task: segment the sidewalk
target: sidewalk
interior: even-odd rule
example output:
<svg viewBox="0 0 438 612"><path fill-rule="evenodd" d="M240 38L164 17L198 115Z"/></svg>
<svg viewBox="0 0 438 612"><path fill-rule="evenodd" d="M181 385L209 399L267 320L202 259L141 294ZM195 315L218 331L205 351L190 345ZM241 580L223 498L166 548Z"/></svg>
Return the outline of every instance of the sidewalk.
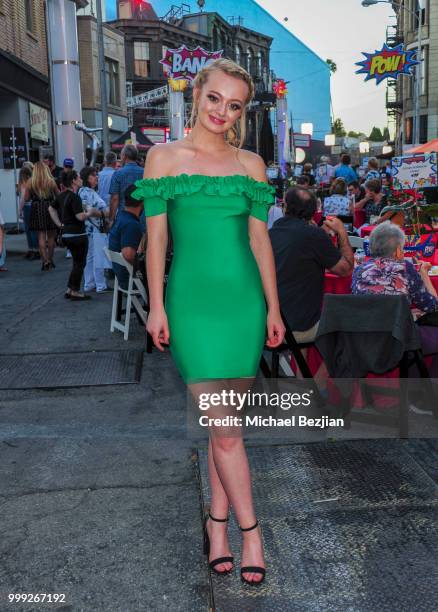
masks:
<svg viewBox="0 0 438 612"><path fill-rule="evenodd" d="M433 612L437 598L438 441L326 441L309 444L261 444L251 440L249 455L253 468L256 508L262 525L268 568L266 582L259 588L242 587L237 570L229 577L209 577L202 551L201 500L208 501L206 450L186 434L186 390L168 353L155 352L144 355L140 383L57 389L56 368L41 373L51 383L44 389L0 390L0 492L1 502L0 553L4 561L0 569L1 597L8 593L66 593L63 610L94 612L201 612L213 608L221 612L373 612L384 610ZM99 355L144 350L144 332L133 318L129 342L124 342L121 333L109 333L111 294L95 295L90 303L72 303L62 297L71 263L57 250L54 271L41 272L39 263L11 254L8 260L9 271L0 277L0 358L18 365L26 354L33 364L46 364L48 358L59 361L58 368L68 362L73 374L97 357L95 376L99 375ZM48 606L1 602L0 610L41 610ZM240 537L233 518L230 531L232 549L239 563ZM14 249L18 254L21 242L18 235ZM111 369L105 375L110 383L114 374Z"/></svg>

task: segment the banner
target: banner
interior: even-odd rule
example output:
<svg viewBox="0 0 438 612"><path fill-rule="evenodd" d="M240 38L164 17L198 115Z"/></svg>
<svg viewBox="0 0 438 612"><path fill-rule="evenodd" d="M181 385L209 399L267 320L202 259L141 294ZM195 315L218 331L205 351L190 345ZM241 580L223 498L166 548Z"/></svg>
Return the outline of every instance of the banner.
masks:
<svg viewBox="0 0 438 612"><path fill-rule="evenodd" d="M205 66L222 57L223 50L210 52L205 50L199 46L192 50L188 49L184 44L177 49L167 49L164 58L159 62L165 67L167 78L178 79L185 79L191 81L195 78L197 73Z"/></svg>
<svg viewBox="0 0 438 612"><path fill-rule="evenodd" d="M408 156L394 157L392 162L393 190L422 189L428 187L433 187L437 185L437 153L428 153L426 154L417 154Z"/></svg>
<svg viewBox="0 0 438 612"><path fill-rule="evenodd" d="M30 132L31 138L41 140L39 141L48 142L49 138L48 123L48 111L41 107L32 103L29 103L30 127Z"/></svg>
<svg viewBox="0 0 438 612"><path fill-rule="evenodd" d="M419 234L411 235L406 235L406 239L404 247L404 251L406 254L413 255L420 257L429 258L433 257L437 244L437 234L433 233L420 235Z"/></svg>
<svg viewBox="0 0 438 612"><path fill-rule="evenodd" d="M362 52L366 59L355 63L362 68L355 73L358 74L367 74L365 81L375 79L377 86L385 79L390 78L397 80L400 75L404 75L413 76L412 67L420 63L415 57L417 52L416 50L406 51L403 44L392 48L384 44L381 50L377 50L373 53Z"/></svg>

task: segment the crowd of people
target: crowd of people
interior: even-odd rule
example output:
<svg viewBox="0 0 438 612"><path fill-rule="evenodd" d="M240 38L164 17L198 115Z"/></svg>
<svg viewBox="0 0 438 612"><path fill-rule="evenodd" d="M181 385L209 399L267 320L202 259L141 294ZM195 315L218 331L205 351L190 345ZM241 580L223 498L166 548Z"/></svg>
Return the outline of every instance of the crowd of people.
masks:
<svg viewBox="0 0 438 612"><path fill-rule="evenodd" d="M403 294L410 300L415 317L422 326L426 320L426 327L420 329L425 354L438 354L438 330L429 315L438 312L438 299L436 290L429 277L430 262L420 261L415 265L404 257L405 235L401 228L388 220L381 213L387 202L385 191L391 180L387 165L379 172L377 159L370 159L366 173L360 180L351 166L349 155L343 155L337 168L327 167L327 159L324 160L324 167L312 187L308 178L313 169L307 164L300 175L291 181L296 185L288 189L283 200L278 197L277 205L271 209L269 220L270 233L276 265L278 290L282 310L298 342L310 342L316 337L323 301L324 281L327 270L338 276L352 276L350 289L353 294ZM376 225L370 236L370 257L355 267L354 253L350 245L346 222L357 211L365 211L365 225ZM315 219L317 211L322 212L319 227ZM322 191L329 193L321 198Z"/></svg>
<svg viewBox="0 0 438 612"><path fill-rule="evenodd" d="M385 191L391 180L389 165L380 171L377 159L369 158L366 172L359 179L348 155L344 154L335 168L325 156L315 173L311 164L305 164L299 176L294 176L291 165L287 164L284 178L291 187L284 193L279 175L274 176L271 163L267 170L268 180L278 186L277 201L270 210L268 224L276 264L277 282L282 309L298 342L312 341L316 336L323 301L324 275L327 270L338 276L352 276L352 293L404 293L416 307L416 316L438 311L438 297L428 275L429 263L422 262L418 270L403 258L404 234L399 228L380 218L381 209L387 204ZM116 264L111 265L104 253L104 247L122 254L127 262L137 267L146 286L146 276L137 263L143 260L145 241L145 223L142 203L131 197L136 181L142 178L143 169L136 146L126 145L122 151L120 163L113 151L107 154L102 168L87 166L77 172L71 159L65 159L61 168L51 155L36 163L24 162L19 175L20 212L24 225L28 248L25 259L41 261L41 271L47 272L55 267L53 256L57 242L63 246L73 262L64 297L71 300L89 300L92 292L103 293L110 290L107 270L112 269L122 288L127 289L128 277L126 269ZM355 212L365 210L365 223L381 224L371 235L370 246L371 258L354 269L354 257L345 223ZM0 271L6 270L3 221L0 216ZM318 226L313 219L317 211L322 212L322 221Z"/></svg>
<svg viewBox="0 0 438 612"><path fill-rule="evenodd" d="M54 253L56 245L64 247L66 256L72 259L72 268L67 283L65 298L77 301L89 300L92 292L101 293L109 291L108 278L112 267L104 252L104 247L108 246L123 253L129 263L133 263L145 232L144 218L138 201L130 198L135 182L143 176L143 163L135 145L127 145L122 149L120 163L115 152L107 152L102 168L86 166L79 170L74 168L74 161L69 158L64 159L62 167L57 165L53 155L48 155L36 163L24 162L19 173L18 188L20 218L23 223L28 247L25 258L30 261L39 260L42 272L48 272L56 267ZM0 271L7 271L5 264L6 254L4 223L0 215ZM121 286L126 284L125 276L121 273Z"/></svg>

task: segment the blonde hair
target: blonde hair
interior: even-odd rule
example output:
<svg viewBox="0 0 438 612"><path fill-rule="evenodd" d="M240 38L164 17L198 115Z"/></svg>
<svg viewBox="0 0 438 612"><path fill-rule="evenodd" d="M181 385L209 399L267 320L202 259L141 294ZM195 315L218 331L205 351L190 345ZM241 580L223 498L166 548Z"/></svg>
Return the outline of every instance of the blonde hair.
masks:
<svg viewBox="0 0 438 612"><path fill-rule="evenodd" d="M203 86L207 83L209 75L213 72L219 70L246 83L248 87L248 94L247 98L244 102L244 107L239 122L230 128L225 137L226 141L237 148L241 148L244 143L246 135L246 107L254 96L255 90L253 81L249 73L238 64L231 60L223 57L212 62L200 70L197 74L193 82L193 91L196 89L201 90ZM191 115L189 121L189 127L194 128L198 113L198 104L194 95Z"/></svg>
<svg viewBox="0 0 438 612"><path fill-rule="evenodd" d="M34 164L30 185L31 190L40 198L48 198L51 194L55 194L57 188L56 183L47 165L40 161L39 161Z"/></svg>

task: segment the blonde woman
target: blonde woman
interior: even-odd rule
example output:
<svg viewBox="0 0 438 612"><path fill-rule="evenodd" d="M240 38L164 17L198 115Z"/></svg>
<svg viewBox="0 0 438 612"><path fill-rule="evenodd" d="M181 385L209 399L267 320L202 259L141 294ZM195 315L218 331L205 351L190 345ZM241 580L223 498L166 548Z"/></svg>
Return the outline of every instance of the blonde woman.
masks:
<svg viewBox="0 0 438 612"><path fill-rule="evenodd" d="M25 201L31 201L31 208L29 224L29 230L37 231L38 235L38 242L39 250L42 262L42 270L46 271L54 268L53 257L57 227L54 223L49 213L49 207L54 201L59 190L47 166L42 162L37 162L34 166L32 176L28 187L23 196Z"/></svg>
<svg viewBox="0 0 438 612"><path fill-rule="evenodd" d="M31 209L31 202L25 200L25 196L28 192L33 169L33 162L24 162L19 173L18 185L19 205L20 215L23 219L28 248L25 258L30 260L41 259L38 250L38 241L37 232L29 230L29 225Z"/></svg>
<svg viewBox="0 0 438 612"><path fill-rule="evenodd" d="M174 360L193 397L199 401L201 394L224 391L249 390L255 376L264 344L274 347L283 342L284 330L279 308L273 255L267 229L268 210L274 201L274 188L267 184L264 163L259 156L241 148L245 135L245 110L255 92L250 75L231 60L221 59L213 62L198 73L193 85L192 132L183 140L153 147L147 157L143 181L136 182L135 198L144 199L148 230L147 265L150 305L147 329L158 349L169 343ZM204 548L211 569L220 574L232 572L234 560L228 544L227 527L230 505L242 530L241 579L251 585L260 584L266 575L261 535L253 504L250 472L241 430L212 425L210 430L208 459L211 497L210 511L204 522ZM166 305L163 304L163 281L167 240L167 219L171 227L174 253L166 294ZM230 406L224 405L208 410L208 417L230 414Z"/></svg>

